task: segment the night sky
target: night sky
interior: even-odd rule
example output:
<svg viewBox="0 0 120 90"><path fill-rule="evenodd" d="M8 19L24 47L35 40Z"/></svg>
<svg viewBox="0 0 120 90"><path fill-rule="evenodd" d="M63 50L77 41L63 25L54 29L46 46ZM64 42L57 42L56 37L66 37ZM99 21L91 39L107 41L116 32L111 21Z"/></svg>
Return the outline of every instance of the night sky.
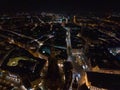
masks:
<svg viewBox="0 0 120 90"><path fill-rule="evenodd" d="M113 0L112 1L110 0L0 0L0 12L13 12L28 11L34 12L35 11L43 11L64 12L62 11L69 12L86 12L90 11L99 12L103 11L107 12L112 11L120 11L120 1L118 0L117 1Z"/></svg>

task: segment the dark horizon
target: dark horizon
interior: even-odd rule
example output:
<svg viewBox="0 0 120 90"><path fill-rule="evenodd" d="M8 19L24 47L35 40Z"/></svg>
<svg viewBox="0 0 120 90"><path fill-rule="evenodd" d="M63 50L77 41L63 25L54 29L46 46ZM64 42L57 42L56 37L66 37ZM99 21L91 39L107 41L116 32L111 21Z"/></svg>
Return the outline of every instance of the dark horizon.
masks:
<svg viewBox="0 0 120 90"><path fill-rule="evenodd" d="M0 3L0 12L23 12L21 11L30 12L37 12L41 11L40 12L44 11L57 12L77 13L78 12L111 12L115 11L120 12L120 8L119 1L115 2L117 1L110 1L106 0L102 1L94 0L89 1L85 0L80 0L82 1L78 0L71 1L65 0L67 1L63 0L43 0L45 1L39 0L1 0Z"/></svg>

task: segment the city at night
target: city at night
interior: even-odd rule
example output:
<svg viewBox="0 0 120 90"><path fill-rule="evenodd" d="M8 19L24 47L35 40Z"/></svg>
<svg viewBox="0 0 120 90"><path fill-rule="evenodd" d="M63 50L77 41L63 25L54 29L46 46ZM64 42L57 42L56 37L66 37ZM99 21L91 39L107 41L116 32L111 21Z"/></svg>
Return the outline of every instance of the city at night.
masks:
<svg viewBox="0 0 120 90"><path fill-rule="evenodd" d="M0 3L0 90L120 90L120 5L120 1L110 0L73 0L1 0Z"/></svg>

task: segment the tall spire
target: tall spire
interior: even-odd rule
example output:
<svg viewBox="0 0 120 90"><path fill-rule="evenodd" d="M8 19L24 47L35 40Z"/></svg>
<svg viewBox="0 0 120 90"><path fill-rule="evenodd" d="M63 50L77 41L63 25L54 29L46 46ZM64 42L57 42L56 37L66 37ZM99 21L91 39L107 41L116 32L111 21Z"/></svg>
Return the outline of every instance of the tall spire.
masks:
<svg viewBox="0 0 120 90"><path fill-rule="evenodd" d="M58 63L58 61L55 55L55 48L53 47L54 41L54 39L52 39L51 42L52 45L50 49L51 53L49 58L48 59L48 64L47 77L46 79L48 80L45 82L49 89L52 90L57 90L57 89L62 87L61 83L62 84L61 80L62 82L59 68Z"/></svg>
<svg viewBox="0 0 120 90"><path fill-rule="evenodd" d="M76 23L76 16L74 16L73 19L73 23L77 24Z"/></svg>

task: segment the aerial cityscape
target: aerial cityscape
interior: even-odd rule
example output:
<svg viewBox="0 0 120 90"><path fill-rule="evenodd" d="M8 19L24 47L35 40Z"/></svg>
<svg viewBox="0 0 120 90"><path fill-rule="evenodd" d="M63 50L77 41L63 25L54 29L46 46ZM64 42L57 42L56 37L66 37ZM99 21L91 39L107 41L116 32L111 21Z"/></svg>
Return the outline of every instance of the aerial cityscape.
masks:
<svg viewBox="0 0 120 90"><path fill-rule="evenodd" d="M53 0L49 1L44 5L45 1L35 1L31 0L28 2L27 0L25 1L14 0L10 1L4 0L6 1L1 1L0 8L0 90L119 90L120 88L120 13L120 9L117 3L113 3L103 2L98 1L98 2L94 0L88 3L82 1L77 4L77 0L73 1L61 1L61 3L57 2ZM105 6L108 3L108 7ZM88 5L87 7L83 5ZM40 4L41 6L37 5ZM74 4L74 6L71 5Z"/></svg>

